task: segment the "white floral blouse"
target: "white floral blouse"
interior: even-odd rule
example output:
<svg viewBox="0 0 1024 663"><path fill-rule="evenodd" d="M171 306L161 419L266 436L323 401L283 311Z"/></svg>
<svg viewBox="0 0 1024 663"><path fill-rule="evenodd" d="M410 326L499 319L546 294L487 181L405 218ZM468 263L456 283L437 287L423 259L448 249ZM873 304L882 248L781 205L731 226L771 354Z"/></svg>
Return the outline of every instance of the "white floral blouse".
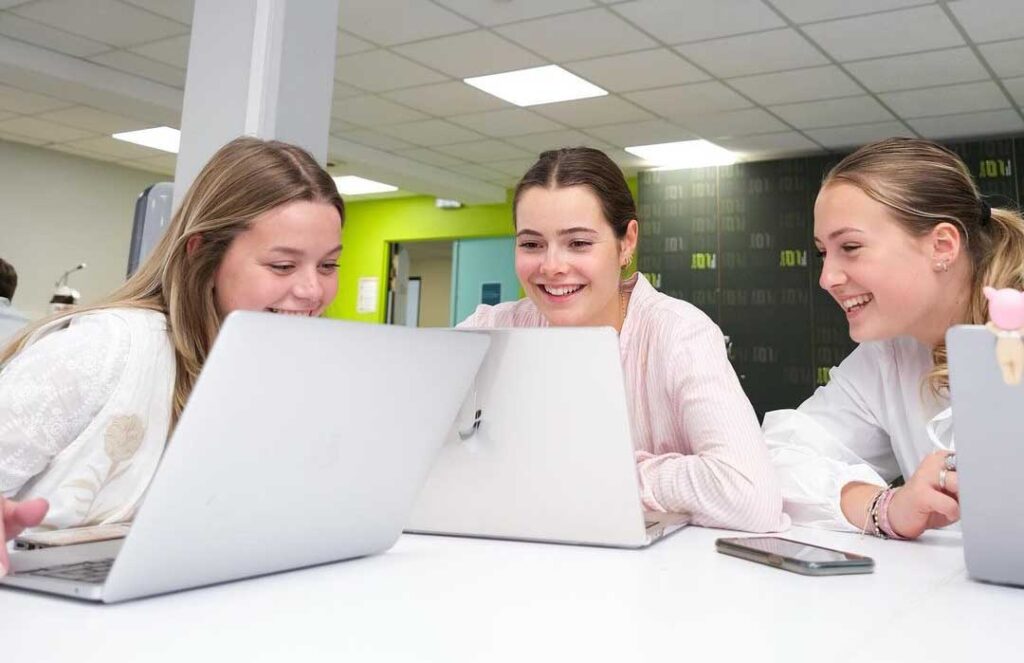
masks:
<svg viewBox="0 0 1024 663"><path fill-rule="evenodd" d="M128 521L132 518L159 463L167 438L175 370L174 355L164 314L140 309L110 309L73 316L45 327L35 335L29 345L0 369L0 493L15 500L43 497L50 501L50 511L39 529L44 530Z"/></svg>

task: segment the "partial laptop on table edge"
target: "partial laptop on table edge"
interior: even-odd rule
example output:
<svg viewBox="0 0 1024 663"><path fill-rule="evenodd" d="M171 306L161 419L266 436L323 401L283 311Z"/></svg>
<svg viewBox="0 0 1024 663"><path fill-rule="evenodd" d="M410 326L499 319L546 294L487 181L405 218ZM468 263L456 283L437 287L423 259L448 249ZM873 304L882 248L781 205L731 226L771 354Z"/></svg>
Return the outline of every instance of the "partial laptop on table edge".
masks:
<svg viewBox="0 0 1024 663"><path fill-rule="evenodd" d="M492 343L469 396L415 504L406 532L632 548L641 548L687 524L686 515L645 512L642 505L617 335L612 328L522 328L460 330L456 333L489 337Z"/></svg>
<svg viewBox="0 0 1024 663"><path fill-rule="evenodd" d="M1024 383L1008 384L1004 379L996 354L997 335L984 326L964 325L951 328L946 334L954 434L960 495L961 524L967 570L970 576L978 580L1024 586L1024 494L1021 490L1021 473L1024 465Z"/></svg>
<svg viewBox="0 0 1024 663"><path fill-rule="evenodd" d="M416 495L485 355L489 340L486 336L239 311L227 318L173 434L130 531L124 539L12 553L12 572L0 584L109 603L372 554L388 549L401 533Z"/></svg>

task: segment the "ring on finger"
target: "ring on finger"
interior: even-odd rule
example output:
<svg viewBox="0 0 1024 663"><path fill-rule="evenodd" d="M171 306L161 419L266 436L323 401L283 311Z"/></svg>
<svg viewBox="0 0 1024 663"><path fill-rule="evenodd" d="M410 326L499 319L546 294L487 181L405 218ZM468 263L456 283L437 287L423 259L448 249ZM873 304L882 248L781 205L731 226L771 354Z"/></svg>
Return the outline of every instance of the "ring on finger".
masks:
<svg viewBox="0 0 1024 663"><path fill-rule="evenodd" d="M949 471L944 467L939 471L938 482L938 486L941 490L946 491L946 485L947 475Z"/></svg>
<svg viewBox="0 0 1024 663"><path fill-rule="evenodd" d="M951 471L957 471L957 456L955 452L951 452L945 456L944 463L944 469Z"/></svg>

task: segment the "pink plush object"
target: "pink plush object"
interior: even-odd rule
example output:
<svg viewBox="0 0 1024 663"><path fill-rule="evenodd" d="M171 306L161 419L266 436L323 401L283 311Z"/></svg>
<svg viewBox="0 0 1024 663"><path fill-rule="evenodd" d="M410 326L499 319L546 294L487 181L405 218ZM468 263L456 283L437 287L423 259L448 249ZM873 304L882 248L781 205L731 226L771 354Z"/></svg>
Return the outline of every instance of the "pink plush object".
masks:
<svg viewBox="0 0 1024 663"><path fill-rule="evenodd" d="M989 315L991 320L998 328L1008 331L1021 329L1024 325L1024 292L1009 288L997 289L986 286L982 289L989 303Z"/></svg>

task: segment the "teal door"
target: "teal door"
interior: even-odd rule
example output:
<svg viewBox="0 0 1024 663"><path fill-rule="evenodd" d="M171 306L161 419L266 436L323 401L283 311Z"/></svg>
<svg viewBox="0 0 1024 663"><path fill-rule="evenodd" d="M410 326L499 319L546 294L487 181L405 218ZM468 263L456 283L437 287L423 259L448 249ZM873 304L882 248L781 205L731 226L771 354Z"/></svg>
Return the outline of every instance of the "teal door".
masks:
<svg viewBox="0 0 1024 663"><path fill-rule="evenodd" d="M451 309L453 326L472 314L479 304L513 301L519 298L520 285L515 273L514 262L515 238L499 238L459 240L454 242L452 269L452 300Z"/></svg>

